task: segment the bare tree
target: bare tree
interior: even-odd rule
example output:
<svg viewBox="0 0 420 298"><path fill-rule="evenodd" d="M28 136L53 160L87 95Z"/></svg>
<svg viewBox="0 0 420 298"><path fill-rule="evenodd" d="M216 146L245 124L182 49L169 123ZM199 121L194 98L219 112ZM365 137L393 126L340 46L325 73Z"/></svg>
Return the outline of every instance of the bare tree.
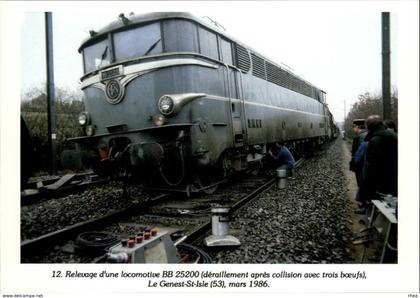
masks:
<svg viewBox="0 0 420 298"><path fill-rule="evenodd" d="M47 165L48 140L47 115L47 104L46 95L43 87L35 87L24 91L21 96L21 113L25 119L32 134L35 145L40 156L38 166L40 170L45 170L43 165ZM80 130L77 119L80 112L84 110L84 105L82 99L82 92L62 88L56 88L55 92L56 98L56 121L57 125L56 130L57 137L56 142L56 154L55 158L58 160L61 153L66 147L66 139L80 135Z"/></svg>
<svg viewBox="0 0 420 298"><path fill-rule="evenodd" d="M345 120L345 132L348 137L352 138L354 135L352 128L352 123L354 119L366 119L370 115L376 114L379 115L383 115L383 103L381 95L373 94L369 92L362 93L358 97L358 101L354 103ZM398 121L398 89L394 86L391 98L391 118L397 125Z"/></svg>

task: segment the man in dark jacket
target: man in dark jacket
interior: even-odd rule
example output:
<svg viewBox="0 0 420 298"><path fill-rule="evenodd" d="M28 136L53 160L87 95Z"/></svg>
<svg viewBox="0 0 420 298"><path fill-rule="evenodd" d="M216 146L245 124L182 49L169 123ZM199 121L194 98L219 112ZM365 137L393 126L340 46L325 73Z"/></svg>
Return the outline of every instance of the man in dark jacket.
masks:
<svg viewBox="0 0 420 298"><path fill-rule="evenodd" d="M398 146L397 135L386 129L382 122L381 118L377 115L372 115L367 118L366 123L368 129L368 133L365 139L368 143L363 173L363 182L366 198L368 201L377 198L377 192L385 194L392 194L393 196L397 196L398 183L397 177L398 165Z"/></svg>

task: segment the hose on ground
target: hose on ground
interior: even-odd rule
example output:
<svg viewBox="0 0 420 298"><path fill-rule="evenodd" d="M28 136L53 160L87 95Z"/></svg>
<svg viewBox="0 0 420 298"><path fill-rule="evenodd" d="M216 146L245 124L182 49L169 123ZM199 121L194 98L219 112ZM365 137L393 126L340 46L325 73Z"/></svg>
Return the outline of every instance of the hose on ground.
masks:
<svg viewBox="0 0 420 298"><path fill-rule="evenodd" d="M94 232L86 232L79 234L75 240L75 248L81 252L91 255L99 255L105 253L106 249L111 246L117 243L121 240L120 236L110 233L101 232L97 232L93 231Z"/></svg>
<svg viewBox="0 0 420 298"><path fill-rule="evenodd" d="M181 243L177 245L178 252L180 253L181 257L180 263L189 263L189 259L190 260L195 257L195 263L204 263L209 264L213 262L212 258L204 251L201 249L192 245L184 243Z"/></svg>

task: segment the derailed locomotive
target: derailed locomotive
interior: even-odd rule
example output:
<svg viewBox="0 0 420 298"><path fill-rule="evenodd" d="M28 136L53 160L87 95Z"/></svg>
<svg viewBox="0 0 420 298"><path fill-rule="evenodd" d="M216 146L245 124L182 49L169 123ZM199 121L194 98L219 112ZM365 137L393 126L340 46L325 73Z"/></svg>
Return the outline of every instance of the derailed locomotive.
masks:
<svg viewBox="0 0 420 298"><path fill-rule="evenodd" d="M85 135L70 139L77 144L77 149L85 164L91 164L101 171L107 173L122 172L153 186L191 191L212 189L213 185L234 172L248 169L251 163L260 161L270 144L280 141L286 141L293 147L321 144L332 138L335 132L335 123L326 104L324 92L271 61L218 29L187 13L172 13L151 13L127 18L123 15L116 21L97 32L91 31L89 38L82 43L79 52L83 55L84 75L81 79L81 87L84 92L86 111L80 114L78 119Z"/></svg>

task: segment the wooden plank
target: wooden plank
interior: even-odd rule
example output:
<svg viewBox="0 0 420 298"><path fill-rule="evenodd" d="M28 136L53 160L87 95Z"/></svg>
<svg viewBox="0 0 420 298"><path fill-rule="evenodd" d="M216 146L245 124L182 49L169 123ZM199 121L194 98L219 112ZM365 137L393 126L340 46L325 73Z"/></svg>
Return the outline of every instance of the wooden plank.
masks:
<svg viewBox="0 0 420 298"><path fill-rule="evenodd" d="M67 174L63 176L57 181L54 183L50 185L45 186L46 189L52 190L56 190L70 182L70 180L77 174L73 174Z"/></svg>

